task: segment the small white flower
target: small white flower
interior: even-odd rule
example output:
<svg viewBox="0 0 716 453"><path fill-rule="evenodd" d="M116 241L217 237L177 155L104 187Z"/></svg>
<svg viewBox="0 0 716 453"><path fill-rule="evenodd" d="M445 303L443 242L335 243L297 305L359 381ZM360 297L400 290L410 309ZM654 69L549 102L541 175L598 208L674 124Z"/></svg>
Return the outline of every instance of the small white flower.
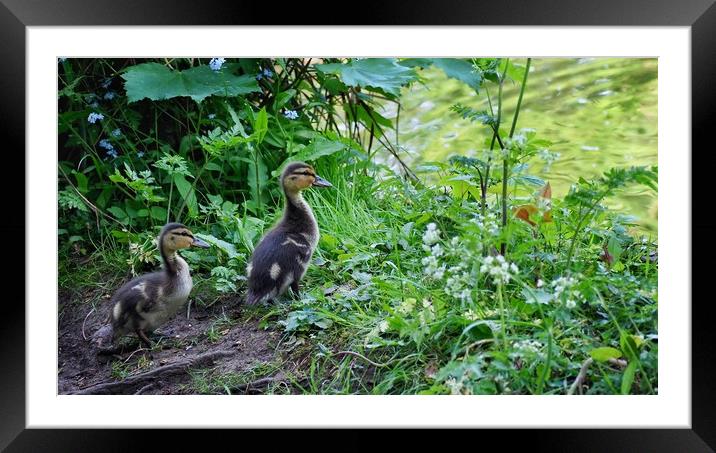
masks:
<svg viewBox="0 0 716 453"><path fill-rule="evenodd" d="M518 267L513 263L508 263L501 254L496 256L497 257L488 256L483 259L483 263L480 268L480 273L487 274L492 277L494 283L496 284L500 283L507 284L513 276L518 273Z"/></svg>
<svg viewBox="0 0 716 453"><path fill-rule="evenodd" d="M388 322L386 320L382 320L378 325L378 330L381 332L385 332L388 330L389 326Z"/></svg>
<svg viewBox="0 0 716 453"><path fill-rule="evenodd" d="M438 230L435 223L431 223L427 225L426 230L422 238L424 245L431 246L439 241L440 237L440 230Z"/></svg>
<svg viewBox="0 0 716 453"><path fill-rule="evenodd" d="M480 319L479 315L476 313L471 309L470 309L462 315L466 318L466 319L474 321L475 320Z"/></svg>
<svg viewBox="0 0 716 453"><path fill-rule="evenodd" d="M438 257L443 256L444 252L442 247L440 244L436 244L432 247L431 251L433 256Z"/></svg>
<svg viewBox="0 0 716 453"><path fill-rule="evenodd" d="M544 281L542 279L538 279L536 285L537 288L540 288L544 286Z"/></svg>

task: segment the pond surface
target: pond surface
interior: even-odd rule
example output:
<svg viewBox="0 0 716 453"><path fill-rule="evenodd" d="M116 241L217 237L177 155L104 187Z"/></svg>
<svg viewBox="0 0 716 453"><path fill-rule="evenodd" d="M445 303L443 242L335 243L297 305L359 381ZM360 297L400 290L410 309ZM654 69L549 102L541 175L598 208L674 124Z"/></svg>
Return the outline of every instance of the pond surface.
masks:
<svg viewBox="0 0 716 453"><path fill-rule="evenodd" d="M517 127L535 129L538 137L552 142L551 152L559 153L560 157L550 165L540 158L531 159L529 172L549 181L555 197L562 197L580 176L587 178L599 175L610 167L640 165L657 165L657 60L625 58L546 58L533 59ZM399 134L400 144L408 152L411 165L432 161L446 161L452 154L473 155L481 148L490 131L485 127L462 119L448 108L456 102L480 110L488 108L484 91L477 95L467 85L448 77L438 69L422 71L426 84L415 84L403 91ZM631 187L607 202L610 207L636 217L642 230L654 235L657 231L657 195L648 188ZM519 91L519 84L508 81L504 85L503 117L510 123ZM496 85L488 83L491 97L496 97ZM396 112L389 109L385 116L394 117ZM516 59L514 63L525 64L525 59Z"/></svg>

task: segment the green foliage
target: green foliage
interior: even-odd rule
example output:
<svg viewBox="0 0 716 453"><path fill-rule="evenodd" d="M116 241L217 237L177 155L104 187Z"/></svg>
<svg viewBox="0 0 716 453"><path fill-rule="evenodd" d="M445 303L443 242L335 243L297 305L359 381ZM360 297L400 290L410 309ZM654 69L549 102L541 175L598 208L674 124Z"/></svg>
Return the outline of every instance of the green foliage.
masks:
<svg viewBox="0 0 716 453"><path fill-rule="evenodd" d="M417 73L412 69L399 64L398 59L382 58L370 58L368 59L355 59L345 63L330 63L317 65L317 69L324 73L337 75L345 85L353 87L362 87L380 90L394 96L399 96L401 87L417 80Z"/></svg>
<svg viewBox="0 0 716 453"><path fill-rule="evenodd" d="M278 174L289 160L308 160L335 188L304 193L320 224L321 241L302 284L301 300L286 297L270 308L256 308L263 326L278 332L286 367L300 363L289 391L310 393L497 394L566 394L586 359L594 362L578 391L591 394L658 393L657 242L640 235L631 217L608 209L605 201L630 185L657 190L657 168L614 168L595 178L576 178L568 195L553 198L548 182L530 166L530 158L550 147L549 132L518 128L515 117L498 118L501 84L512 80L523 91L528 68L506 59L325 59L319 63L305 59L232 59L215 71L200 59L134 60L67 60L60 71L59 104L60 155L59 232L62 285L94 285L105 268L120 281L130 266L133 275L158 267L155 237L166 220L183 221L212 248L207 252L181 251L193 269L196 298L203 303L234 303L244 295L246 260L262 235L281 214L283 195L277 183ZM491 94L491 109L454 105L454 113L488 130L496 138L474 145L475 151L399 172L387 165L407 156L393 140L398 121L384 107L399 105L401 89L420 80L421 69L432 65L468 85L483 98ZM228 393L249 375L196 376L199 391ZM236 323L228 318L213 323L201 340L216 344ZM85 272L74 264L79 255L110 263ZM114 364L113 375L122 379L134 370ZM92 124L87 119L92 111L104 117Z"/></svg>
<svg viewBox="0 0 716 453"><path fill-rule="evenodd" d="M145 63L128 68L123 74L128 103L136 102L145 98L155 101L187 96L199 103L209 96L237 96L259 91L259 87L254 76L248 74L236 76L231 71L237 69L237 65L230 65L219 71L214 71L206 65L198 66L183 71L173 70L164 65L157 63Z"/></svg>

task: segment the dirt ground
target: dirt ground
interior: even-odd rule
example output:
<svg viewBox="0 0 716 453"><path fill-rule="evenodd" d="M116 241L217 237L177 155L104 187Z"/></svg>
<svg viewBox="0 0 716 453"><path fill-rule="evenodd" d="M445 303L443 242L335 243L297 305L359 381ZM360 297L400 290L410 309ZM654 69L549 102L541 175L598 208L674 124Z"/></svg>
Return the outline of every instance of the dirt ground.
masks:
<svg viewBox="0 0 716 453"><path fill-rule="evenodd" d="M237 299L224 301L207 308L192 306L189 317L183 312L160 328L161 333L149 337L156 344L152 351L143 350L137 338L127 337L120 343L124 346L116 355L100 355L90 340L93 333L103 325L111 308L108 300L98 303L95 310L79 296L60 293L59 309L58 394L197 394L190 371L210 369L212 373L227 373L246 374L259 365L275 361L277 357L276 346L281 336L278 332L261 328L256 317L242 312ZM233 388L231 393L255 393L259 390L253 384ZM253 376L256 385L270 382L278 376Z"/></svg>

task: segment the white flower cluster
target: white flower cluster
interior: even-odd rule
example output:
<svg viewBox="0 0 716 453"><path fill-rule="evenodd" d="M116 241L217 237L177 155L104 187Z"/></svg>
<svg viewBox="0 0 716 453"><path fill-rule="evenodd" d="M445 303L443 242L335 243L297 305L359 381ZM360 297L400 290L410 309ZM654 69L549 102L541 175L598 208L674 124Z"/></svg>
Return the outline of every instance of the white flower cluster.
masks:
<svg viewBox="0 0 716 453"><path fill-rule="evenodd" d="M437 227L435 223L429 223L426 228L426 230L422 237L423 243L423 248L428 252L429 247L437 243L440 239L440 231Z"/></svg>
<svg viewBox="0 0 716 453"><path fill-rule="evenodd" d="M489 256L485 257L479 271L484 274L487 273L492 277L495 284L507 284L513 276L519 273L518 267L513 263L508 263L501 254L496 256L497 257Z"/></svg>
<svg viewBox="0 0 716 453"><path fill-rule="evenodd" d="M450 267L448 270L449 276L446 281L445 289L445 293L450 296L465 301L472 301L471 294L471 280L469 274L463 265L461 265Z"/></svg>
<svg viewBox="0 0 716 453"><path fill-rule="evenodd" d="M562 156L559 152L553 152L548 149L542 149L537 152L537 156L546 163L544 168L549 169L554 162Z"/></svg>
<svg viewBox="0 0 716 453"><path fill-rule="evenodd" d="M488 212L484 217L481 213L476 213L474 218L470 220L482 231L486 232L489 236L495 236L499 235L500 231L499 223L496 215L492 212Z"/></svg>
<svg viewBox="0 0 716 453"><path fill-rule="evenodd" d="M444 251L442 247L438 242L440 239L440 232L437 228L435 223L429 223L427 227L422 239L423 241L423 249L430 254L422 259L423 266L425 266L424 273L433 279L438 280L443 278L445 271L445 265L439 265L438 258L444 256Z"/></svg>
<svg viewBox="0 0 716 453"><path fill-rule="evenodd" d="M584 297L578 290L574 289L574 287L577 283L576 278L569 276L571 277L560 277L552 281L550 285L554 292L553 295L555 301L564 300L565 306L570 309L576 307L578 301L583 301Z"/></svg>
<svg viewBox="0 0 716 453"><path fill-rule="evenodd" d="M435 318L435 311L431 301L427 299L423 299L422 304L423 309L418 314L418 319L422 327L426 327L429 322L432 322Z"/></svg>
<svg viewBox="0 0 716 453"><path fill-rule="evenodd" d="M544 345L540 342L535 340L523 340L513 342L512 346L514 351L514 355L519 356L523 356L524 354L535 355L539 355Z"/></svg>
<svg viewBox="0 0 716 453"><path fill-rule="evenodd" d="M462 378L458 381L455 377L450 377L445 380L445 385L449 388L451 395L461 395L464 387Z"/></svg>

